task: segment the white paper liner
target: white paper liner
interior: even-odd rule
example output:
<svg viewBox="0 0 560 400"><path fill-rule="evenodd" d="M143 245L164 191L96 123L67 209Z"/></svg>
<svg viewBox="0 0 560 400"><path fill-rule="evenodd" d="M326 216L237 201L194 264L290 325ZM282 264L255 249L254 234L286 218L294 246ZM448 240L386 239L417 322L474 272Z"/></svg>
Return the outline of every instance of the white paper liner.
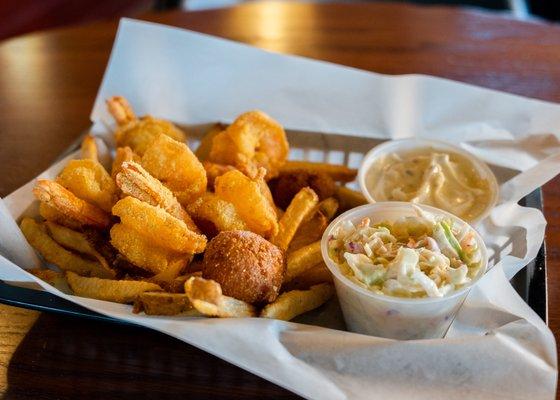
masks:
<svg viewBox="0 0 560 400"><path fill-rule="evenodd" d="M36 282L51 293L100 313L165 332L308 398L327 399L448 399L452 396L468 398L551 399L555 396L557 377L556 345L551 331L516 293L507 280L534 258L543 241L546 222L540 211L516 205L517 201L560 172L560 106L431 77L414 75L391 77L299 58L269 53L251 47L187 31L123 19L92 114L93 132L111 142L106 127L110 122L103 101L115 93L128 97L138 114L148 113L184 124L203 124L219 121L227 122L243 111L258 108L273 116L289 129L309 132L290 135L293 158L332 161L357 166L366 151L379 139L418 136L456 142L490 163L502 186L500 203L477 228L489 247L493 266L469 295L446 337L439 340L393 341L315 326L260 319L214 319L133 315L130 306L70 296L33 277L22 269L38 266L40 262L19 231L13 219L36 213L30 182L0 202L0 279L17 284ZM54 177L65 160L48 169L41 177ZM314 322L339 327L319 312Z"/></svg>

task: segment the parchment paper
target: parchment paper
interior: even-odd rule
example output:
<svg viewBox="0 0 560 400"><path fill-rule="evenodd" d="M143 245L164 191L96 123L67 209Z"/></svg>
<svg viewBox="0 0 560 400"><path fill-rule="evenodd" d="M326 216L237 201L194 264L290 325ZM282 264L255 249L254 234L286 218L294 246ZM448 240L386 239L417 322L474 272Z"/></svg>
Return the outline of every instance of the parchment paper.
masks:
<svg viewBox="0 0 560 400"><path fill-rule="evenodd" d="M16 284L35 282L50 292L100 313L158 330L191 344L299 394L312 399L443 399L456 398L553 399L557 381L556 345L551 331L516 293L507 280L534 258L543 241L546 222L540 211L519 206L518 200L560 172L560 106L426 76L385 76L306 59L270 53L255 48L183 30L124 19L121 23L113 52L91 115L94 133L112 143L108 134L111 121L104 107L105 98L117 94L126 96L140 115L147 113L186 125L231 121L241 112L257 108L267 112L290 130L300 131L291 135L292 157L340 162L357 167L365 151L380 140L414 136L434 138L457 143L490 163L502 186L500 201L489 217L477 226L491 252L492 267L471 292L444 340L394 341L322 327L262 319L214 319L133 315L129 306L66 295L24 271L41 263L21 234L14 219L37 213L31 190L33 181L0 201L0 279ZM64 159L40 176L54 177L64 163Z"/></svg>

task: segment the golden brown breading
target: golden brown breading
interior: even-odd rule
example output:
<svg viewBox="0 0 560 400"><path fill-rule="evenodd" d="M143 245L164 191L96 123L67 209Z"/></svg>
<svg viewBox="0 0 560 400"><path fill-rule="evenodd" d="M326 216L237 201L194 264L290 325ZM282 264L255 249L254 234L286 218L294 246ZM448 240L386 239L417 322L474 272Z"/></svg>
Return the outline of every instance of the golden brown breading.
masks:
<svg viewBox="0 0 560 400"><path fill-rule="evenodd" d="M200 162L186 144L175 140L165 135L160 135L155 140L148 148L144 154L141 161L142 166L153 176L158 179L173 192L179 202L184 205L193 201L206 191L207 183L206 171Z"/></svg>
<svg viewBox="0 0 560 400"><path fill-rule="evenodd" d="M118 199L117 193L118 191L117 186L109 174L99 162L91 159L84 159L80 160L70 160L55 180L79 198L88 202L98 207L109 213L112 207Z"/></svg>
<svg viewBox="0 0 560 400"><path fill-rule="evenodd" d="M238 170L233 170L215 179L215 192L218 197L233 204L239 214L251 231L268 238L276 234L278 230L278 223L275 209L264 189L265 184L261 175L255 181L246 176Z"/></svg>
<svg viewBox="0 0 560 400"><path fill-rule="evenodd" d="M207 237L212 238L222 231L239 230L248 230L246 223L242 220L233 204L221 199L213 193L207 192L200 197L194 202L188 205L187 209L197 225Z"/></svg>
<svg viewBox="0 0 560 400"><path fill-rule="evenodd" d="M116 179L117 184L122 191L126 194L136 198L153 206L159 206L176 218L182 220L193 232L200 233L198 228L189 215L183 208L171 191L158 180L151 176L140 164L132 162L123 162L121 166L121 171L117 174Z"/></svg>
<svg viewBox="0 0 560 400"><path fill-rule="evenodd" d="M128 146L136 153L142 156L147 149L158 136L162 134L181 142L186 141L186 134L169 121L154 118L150 116L145 116L139 119L135 115L130 105L124 97L119 96L115 96L107 100L107 106L109 111L117 123L117 128L115 132L115 138L118 147Z"/></svg>
<svg viewBox="0 0 560 400"><path fill-rule="evenodd" d="M72 220L79 222L81 225L92 226L99 228L105 228L109 226L110 222L109 214L104 212L103 210L79 198L61 185L53 181L43 179L38 181L32 192L36 198Z"/></svg>
<svg viewBox="0 0 560 400"><path fill-rule="evenodd" d="M184 253L199 253L203 251L206 245L206 237L190 230L184 222L168 213L162 208L148 204L130 196L128 196L116 203L112 210L113 214L119 217L122 224L129 226L149 238L152 244L174 251Z"/></svg>
<svg viewBox="0 0 560 400"><path fill-rule="evenodd" d="M278 295L282 282L285 267L283 254L281 250L258 235L248 231L227 231L219 234L209 242L204 256L203 267L203 278L212 279L221 285L224 294L250 303L272 302Z"/></svg>
<svg viewBox="0 0 560 400"><path fill-rule="evenodd" d="M280 124L261 111L250 111L238 116L234 122L223 131L213 136L211 148L208 159L213 162L227 165L253 164L257 167L263 167L267 170L266 180L277 176L279 168L284 164L289 151L289 147L284 130Z"/></svg>

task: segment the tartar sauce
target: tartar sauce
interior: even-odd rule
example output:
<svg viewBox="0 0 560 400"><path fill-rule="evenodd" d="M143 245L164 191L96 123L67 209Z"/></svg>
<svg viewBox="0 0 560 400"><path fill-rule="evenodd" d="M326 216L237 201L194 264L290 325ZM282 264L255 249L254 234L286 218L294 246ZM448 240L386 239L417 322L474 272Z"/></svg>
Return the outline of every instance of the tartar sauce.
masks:
<svg viewBox="0 0 560 400"><path fill-rule="evenodd" d="M482 177L473 164L468 158L458 153L442 151L428 147L406 152L392 153L381 157L373 163L366 176L366 187L376 201L405 201L430 205L450 212L467 221L473 221L485 210L492 198L490 182Z"/></svg>

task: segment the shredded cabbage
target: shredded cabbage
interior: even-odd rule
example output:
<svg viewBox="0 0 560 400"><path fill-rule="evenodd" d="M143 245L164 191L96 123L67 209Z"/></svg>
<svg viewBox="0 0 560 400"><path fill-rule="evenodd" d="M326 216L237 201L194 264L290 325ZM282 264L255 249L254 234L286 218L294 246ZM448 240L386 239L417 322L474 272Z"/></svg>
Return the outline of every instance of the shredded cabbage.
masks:
<svg viewBox="0 0 560 400"><path fill-rule="evenodd" d="M408 297L440 297L445 296L471 282L480 269L481 254L478 248L473 231L468 228L458 232L448 221L438 220L432 215L417 209L417 216L401 218L391 223L387 222L371 224L368 218L357 224L347 221L342 222L329 239L329 253L332 259L341 266L341 271L354 281L375 292L391 296Z"/></svg>

